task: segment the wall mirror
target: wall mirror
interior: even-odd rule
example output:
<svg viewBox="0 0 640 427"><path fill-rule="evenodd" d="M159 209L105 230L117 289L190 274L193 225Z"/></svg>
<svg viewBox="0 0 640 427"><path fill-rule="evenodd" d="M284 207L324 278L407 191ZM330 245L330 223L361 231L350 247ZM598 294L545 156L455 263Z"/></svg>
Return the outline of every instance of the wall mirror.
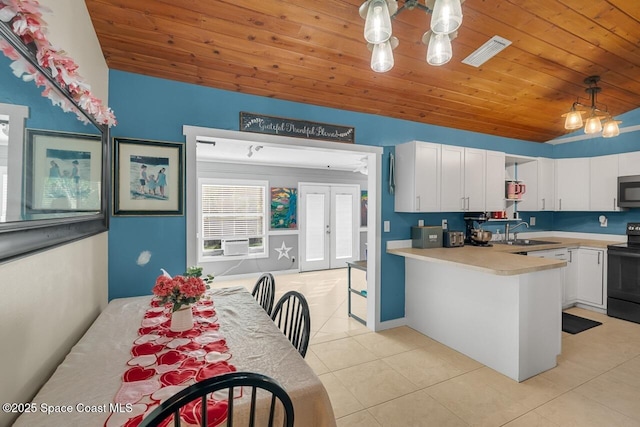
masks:
<svg viewBox="0 0 640 427"><path fill-rule="evenodd" d="M79 120L76 112L64 110L42 95L43 89L31 81L23 81L13 74L12 65L13 61L4 55L0 56L0 263L105 231L108 227L109 149L108 127L97 123L94 118L78 107L66 90L59 87L48 71L38 66L34 53L13 33L7 24L0 22L0 38L9 43L37 72L36 79L47 79L52 85L57 97L71 101L87 120Z"/></svg>

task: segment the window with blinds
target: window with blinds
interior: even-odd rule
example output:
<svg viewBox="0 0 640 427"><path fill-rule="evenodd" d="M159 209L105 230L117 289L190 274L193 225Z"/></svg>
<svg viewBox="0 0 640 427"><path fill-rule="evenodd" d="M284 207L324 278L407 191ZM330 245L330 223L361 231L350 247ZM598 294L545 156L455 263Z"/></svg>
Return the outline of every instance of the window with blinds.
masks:
<svg viewBox="0 0 640 427"><path fill-rule="evenodd" d="M258 182L252 181L245 183L236 182L230 183L208 180L201 180L200 191L201 225L201 248L203 256L223 256L223 241L235 241L243 239L248 240L249 248L249 254L264 254L266 250L265 246L266 232L266 217L267 207L266 194L267 182Z"/></svg>

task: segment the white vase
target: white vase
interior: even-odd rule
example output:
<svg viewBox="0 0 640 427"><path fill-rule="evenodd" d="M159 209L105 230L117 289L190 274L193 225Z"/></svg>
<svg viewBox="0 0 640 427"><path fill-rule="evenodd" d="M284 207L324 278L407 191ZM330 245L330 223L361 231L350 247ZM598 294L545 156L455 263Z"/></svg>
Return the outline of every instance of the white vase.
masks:
<svg viewBox="0 0 640 427"><path fill-rule="evenodd" d="M171 319L170 330L174 332L183 332L193 328L194 322L192 313L191 306L185 306L176 311L172 312Z"/></svg>

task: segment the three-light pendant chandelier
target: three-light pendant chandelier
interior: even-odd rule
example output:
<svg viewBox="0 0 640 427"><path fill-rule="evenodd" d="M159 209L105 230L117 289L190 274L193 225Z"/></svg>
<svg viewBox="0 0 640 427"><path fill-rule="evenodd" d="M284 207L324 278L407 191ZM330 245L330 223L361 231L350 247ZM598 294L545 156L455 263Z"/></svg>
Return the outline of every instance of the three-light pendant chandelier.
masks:
<svg viewBox="0 0 640 427"><path fill-rule="evenodd" d="M391 19L395 18L402 11L417 8L431 14L430 30L423 35L422 42L428 45L426 59L430 65L438 66L446 64L452 57L451 40L455 38L462 21L462 14L461 3L465 0L425 0L425 6L417 0L406 0L400 8L396 0L367 0L359 9L360 15L365 19L364 36L372 52L371 67L375 72L388 72L394 65L393 50L399 43L398 39L392 35Z"/></svg>
<svg viewBox="0 0 640 427"><path fill-rule="evenodd" d="M581 103L579 99L585 99L579 97L573 104L569 112L562 115L565 119L565 129L571 130L580 129L583 125L582 115L587 114L589 115L584 123L584 132L587 134L596 134L602 131L602 138L608 138L618 136L620 132L618 124L622 122L615 119L610 115L606 106L602 107L596 104L597 95L602 89L596 85L600 80L600 76L589 76L583 82L589 86L584 91L590 95L590 105ZM586 111L577 108L586 108Z"/></svg>

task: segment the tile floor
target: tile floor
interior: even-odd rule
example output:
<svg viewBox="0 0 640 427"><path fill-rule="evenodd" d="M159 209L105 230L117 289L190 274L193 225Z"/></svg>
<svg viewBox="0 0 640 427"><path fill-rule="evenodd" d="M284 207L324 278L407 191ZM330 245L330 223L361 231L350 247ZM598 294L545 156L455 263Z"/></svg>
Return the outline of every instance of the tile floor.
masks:
<svg viewBox="0 0 640 427"><path fill-rule="evenodd" d="M514 381L451 349L407 327L401 327L374 333L347 316L346 269L276 276L277 298L289 289L299 290L307 297L312 315L312 337L306 359L322 380L330 396L339 427L414 426L477 426L540 427L573 426L587 427L622 426L640 426L640 325L579 308L568 309L571 313L603 322L600 326L576 335L563 333L562 350L557 367L520 383ZM244 285L251 290L257 278L231 281L216 281L216 286ZM354 296L354 312L364 315L364 299ZM354 282L364 284L364 273L353 270Z"/></svg>

